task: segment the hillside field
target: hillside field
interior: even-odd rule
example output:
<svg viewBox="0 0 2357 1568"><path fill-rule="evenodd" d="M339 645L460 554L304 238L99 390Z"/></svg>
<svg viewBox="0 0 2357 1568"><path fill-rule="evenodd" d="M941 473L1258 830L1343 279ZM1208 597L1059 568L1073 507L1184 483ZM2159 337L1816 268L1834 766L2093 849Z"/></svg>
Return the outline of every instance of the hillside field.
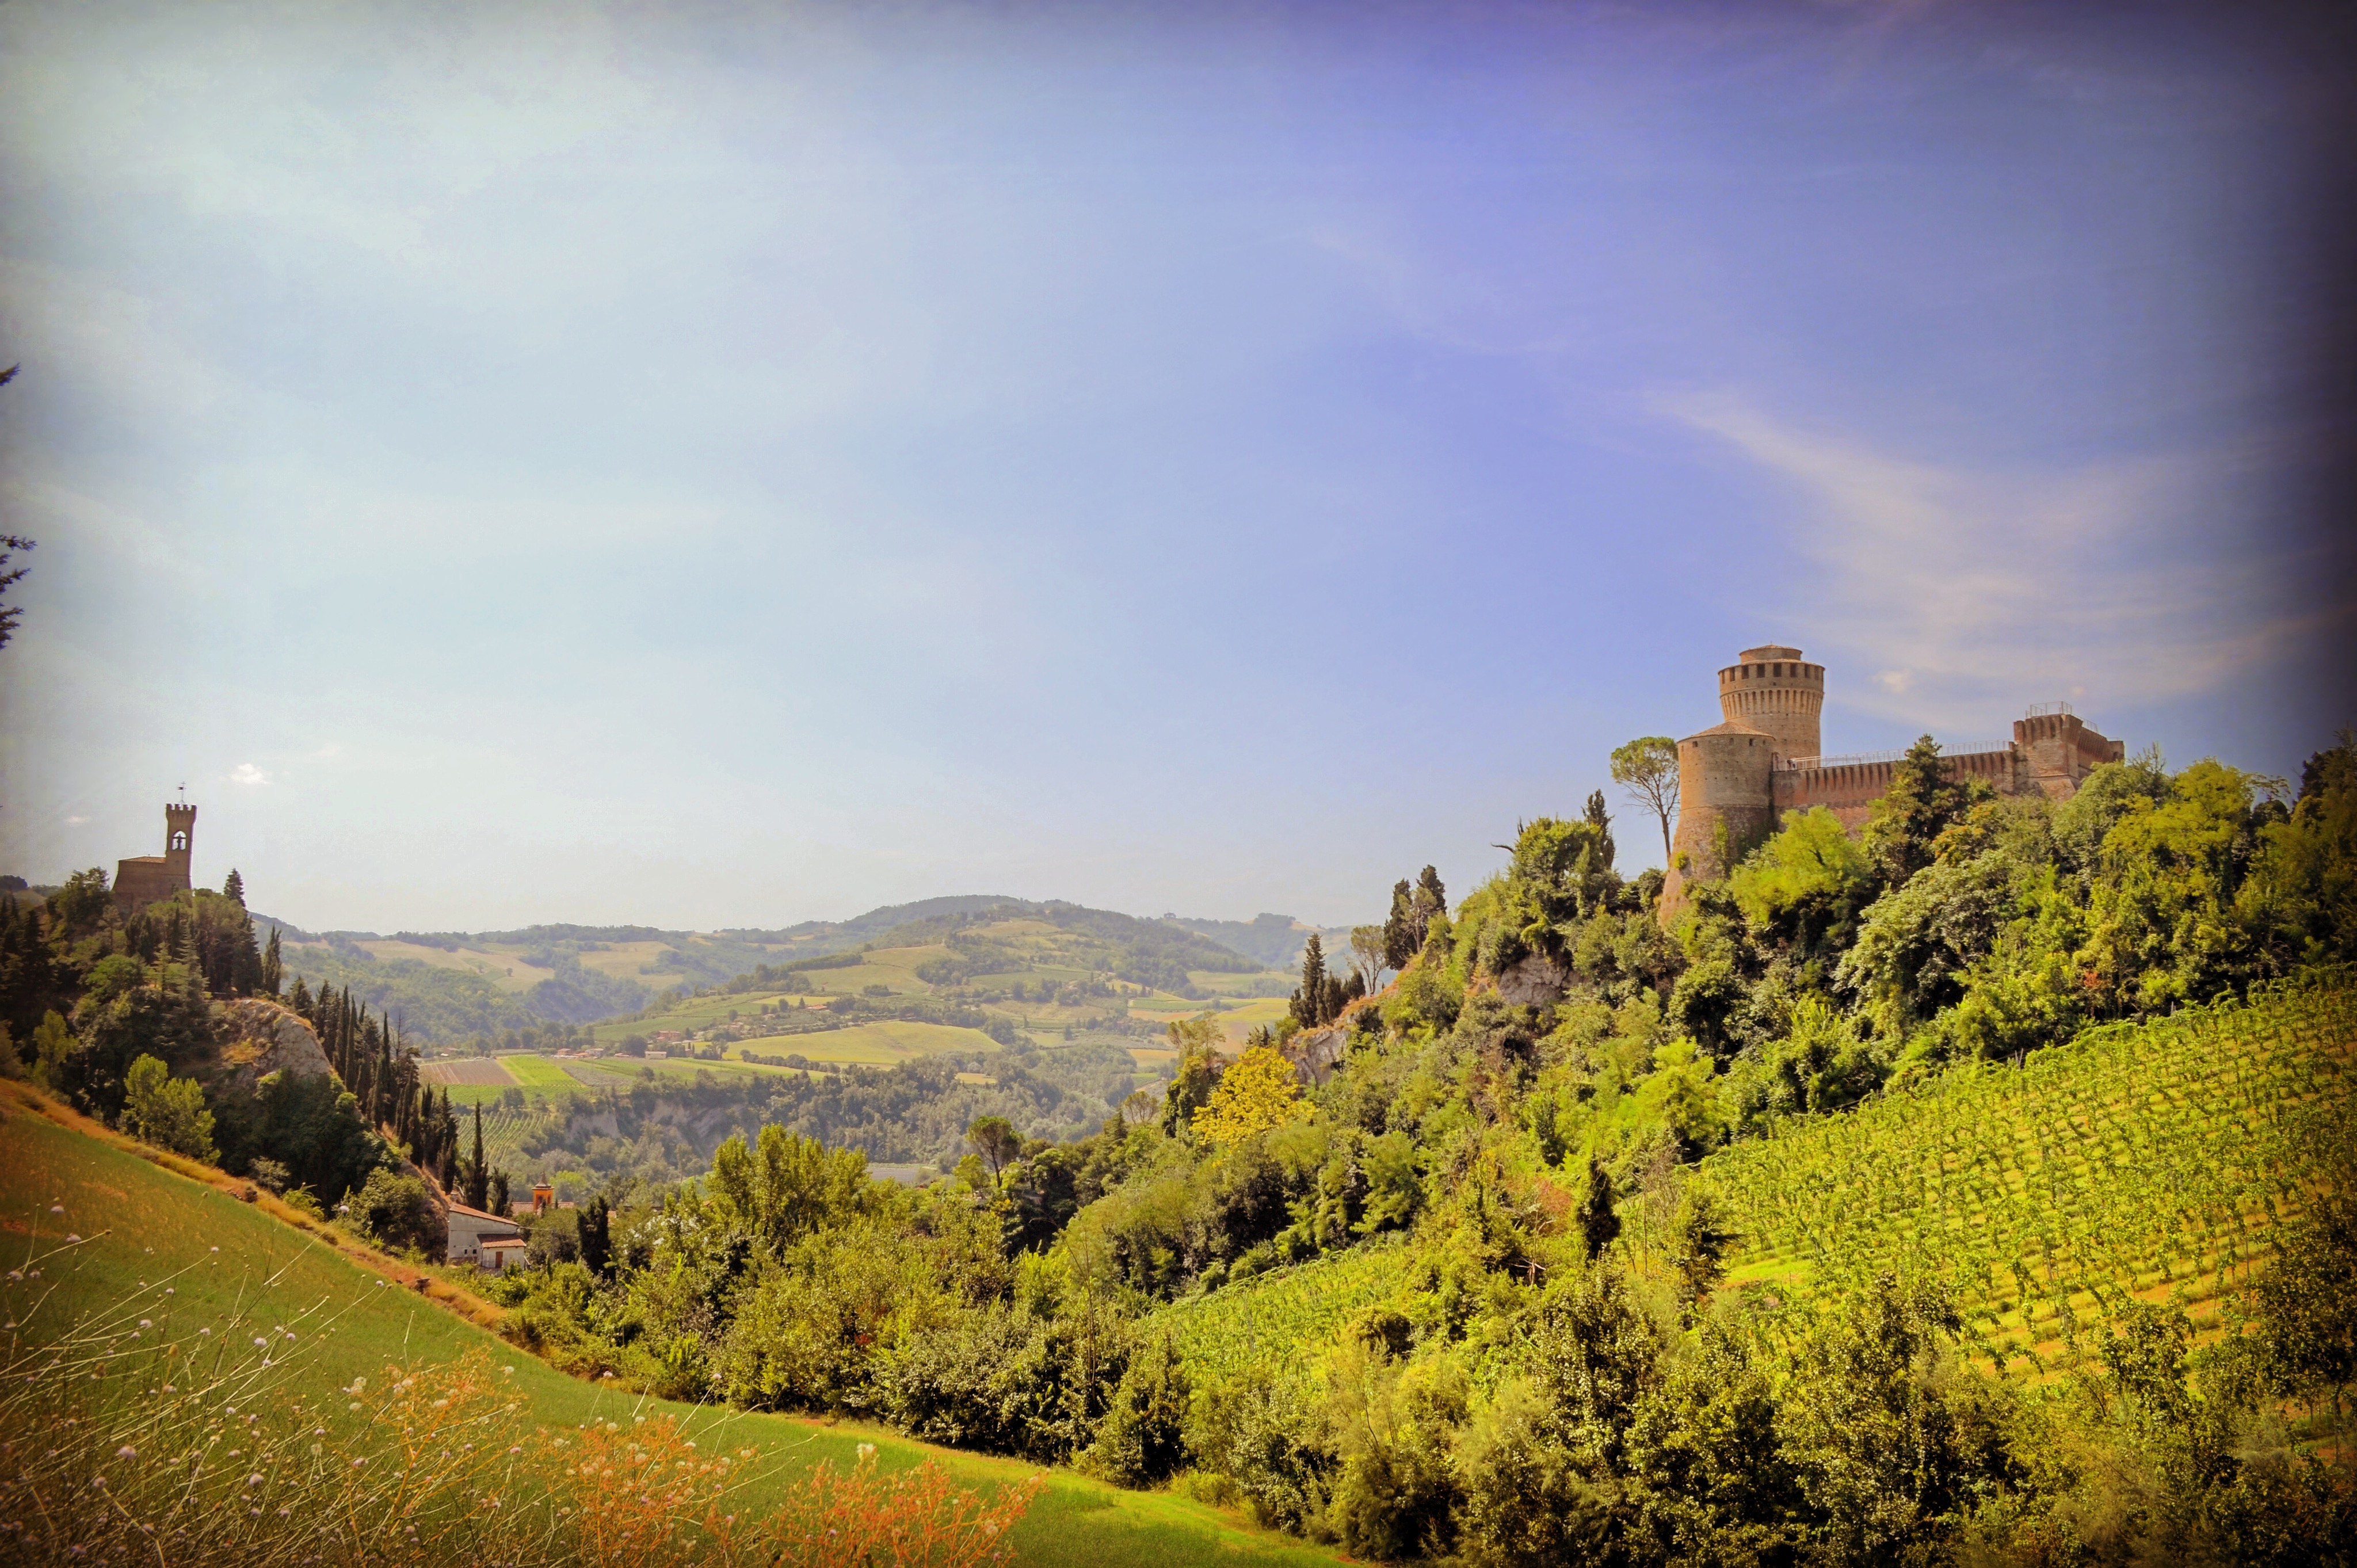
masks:
<svg viewBox="0 0 2357 1568"><path fill-rule="evenodd" d="M630 1087L646 1071L662 1078L692 1078L700 1070L721 1079L805 1070L742 1059L746 1052L776 1057L800 1055L814 1062L882 1067L940 1053L981 1058L1001 1049L999 1043L977 1030L905 1020L884 1020L811 1035L755 1036L729 1046L722 1061L673 1057L653 1059L612 1056L590 1059L562 1058L535 1053L504 1053L490 1058L438 1058L420 1063L421 1081L447 1090L455 1105L495 1104L510 1088L522 1088L529 1101L540 1101Z"/></svg>
<svg viewBox="0 0 2357 1568"><path fill-rule="evenodd" d="M1191 996L1118 975L1125 963L1114 944L1041 918L1017 917L960 928L937 940L863 949L856 963L777 975L768 983L687 997L632 1019L602 1021L589 1031L598 1043L609 1047L632 1035L756 1030L765 1012L823 1005L837 995L870 996L886 1004L896 999L927 998L974 1008L1047 1044L1069 1028L1080 1032L1135 1021L1155 1029L1169 1020L1216 1009L1233 1038L1281 1016L1297 975L1287 971L1188 970L1184 988L1200 993ZM818 1059L822 1052L802 1047L802 1053Z"/></svg>
<svg viewBox="0 0 2357 1568"><path fill-rule="evenodd" d="M860 1443L874 1444L882 1466L900 1469L934 1457L963 1485L994 1489L1033 1473L1034 1466L911 1444L875 1426L729 1412L638 1398L566 1378L411 1287L416 1272L274 1217L274 1204L238 1202L226 1177L203 1182L166 1170L114 1137L10 1084L0 1090L0 1220L23 1278L0 1283L11 1327L7 1367L32 1366L75 1325L149 1316L164 1341L180 1346L259 1335L280 1346L274 1401L303 1407L305 1420L350 1422L345 1392L354 1378L392 1380L387 1369L444 1366L479 1350L506 1367L533 1421L554 1427L672 1413L710 1448L758 1448L745 1499L755 1507L823 1459L848 1467ZM1060 1470L1012 1537L1016 1561L1046 1565L1315 1564L1338 1561L1331 1553L1251 1529L1195 1501L1164 1494L1125 1492ZM145 1391L124 1380L119 1398L140 1399Z"/></svg>
<svg viewBox="0 0 2357 1568"><path fill-rule="evenodd" d="M1804 1119L1706 1158L1685 1179L1722 1202L1736 1237L1726 1287L1745 1293L1770 1330L1839 1304L1878 1272L1932 1274L1952 1290L1965 1320L1965 1344L1985 1367L2038 1380L2088 1355L2104 1322L2124 1298L2181 1302L2208 1337L2273 1254L2271 1231L2304 1208L2332 1144L2357 1136L2357 993L2311 987L2244 1006L2202 1007L2144 1026L2106 1026L2034 1056L2024 1069L1993 1065L1956 1070L1913 1092L1900 1091L1841 1115ZM1157 1312L1190 1368L1227 1374L1270 1356L1298 1363L1362 1310L1403 1306L1406 1283L1396 1247L1379 1240L1181 1300ZM1669 1193L1633 1211L1626 1245L1638 1273L1663 1271Z"/></svg>
<svg viewBox="0 0 2357 1568"><path fill-rule="evenodd" d="M1991 1365L2040 1370L2086 1355L2093 1330L2124 1298L2182 1302L2198 1328L2218 1327L2222 1310L2272 1254L2272 1229L2304 1209L2335 1145L2350 1141L2357 1062L2357 999L2346 991L2306 989L2246 1006L2196 1008L2142 1026L2104 1026L2033 1057L2020 1069L1989 1063L1949 1072L1916 1091L1892 1093L1846 1116L1814 1119L1777 1136L1736 1144L1702 1162L1693 1181L1723 1200L1742 1243L1731 1281L1771 1294L1800 1284L1843 1294L1893 1268L1941 1279L1964 1316L1966 1338Z"/></svg>

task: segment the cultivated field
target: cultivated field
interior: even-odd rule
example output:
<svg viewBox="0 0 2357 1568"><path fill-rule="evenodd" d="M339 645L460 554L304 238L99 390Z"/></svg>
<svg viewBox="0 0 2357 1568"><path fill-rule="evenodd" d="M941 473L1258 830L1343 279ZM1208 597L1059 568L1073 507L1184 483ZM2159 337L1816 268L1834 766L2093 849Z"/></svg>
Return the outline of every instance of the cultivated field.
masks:
<svg viewBox="0 0 2357 1568"><path fill-rule="evenodd" d="M2243 1289L2269 1253L2272 1229L2305 1206L2334 1143L2350 1137L2357 1052L2357 997L2313 988L2267 998L2254 1005L2196 1009L2149 1026L2108 1026L2032 1057L2024 1069L1988 1065L1950 1072L1924 1087L1726 1150L1702 1163L1695 1180L1724 1201L1742 1242L1734 1280L1839 1296L1882 1269L1935 1274L1953 1291L1974 1344L1995 1364L2072 1364L2091 1348L2093 1328L2126 1296L2186 1299L2197 1323L2214 1322L2219 1299Z"/></svg>
<svg viewBox="0 0 2357 1568"><path fill-rule="evenodd" d="M1167 1307L1154 1316L1155 1324L1169 1327L1180 1357L1190 1366L1228 1378L1272 1357L1303 1364L1308 1352L1329 1347L1347 1321L1365 1308L1394 1302L1403 1289L1404 1248L1397 1237L1377 1239L1348 1251L1274 1271Z"/></svg>
<svg viewBox="0 0 2357 1568"><path fill-rule="evenodd" d="M920 1057L949 1053L969 1058L996 1053L1000 1044L979 1030L919 1022L886 1020L813 1034L751 1038L728 1048L731 1058L745 1051L778 1056L798 1054L815 1061L888 1065Z"/></svg>
<svg viewBox="0 0 2357 1568"><path fill-rule="evenodd" d="M511 1073L500 1058L459 1058L419 1062L418 1067L420 1082L443 1087L459 1086L498 1089L515 1086L520 1080Z"/></svg>

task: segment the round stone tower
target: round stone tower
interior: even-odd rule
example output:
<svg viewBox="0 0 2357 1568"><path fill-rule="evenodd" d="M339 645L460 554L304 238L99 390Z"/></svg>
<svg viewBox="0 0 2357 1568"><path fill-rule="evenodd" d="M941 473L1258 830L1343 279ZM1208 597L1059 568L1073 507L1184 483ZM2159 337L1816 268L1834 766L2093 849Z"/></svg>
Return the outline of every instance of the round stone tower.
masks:
<svg viewBox="0 0 2357 1568"><path fill-rule="evenodd" d="M1678 911L1689 883L1717 880L1775 827L1772 773L1777 762L1819 757L1824 667L1803 660L1800 649L1767 644L1741 652L1738 663L1718 671L1719 700L1725 722L1679 742L1679 813L1670 865L1657 912L1665 923Z"/></svg>
<svg viewBox="0 0 2357 1568"><path fill-rule="evenodd" d="M1767 645L1744 650L1738 664L1718 671L1720 703L1724 720L1765 733L1775 740L1775 755L1781 759L1814 758L1822 754L1820 721L1824 692L1824 667L1803 660L1801 650L1779 645Z"/></svg>
<svg viewBox="0 0 2357 1568"><path fill-rule="evenodd" d="M1679 812L1670 867L1661 901L1664 912L1674 912L1687 883L1717 880L1772 827L1771 769L1778 752L1774 736L1730 720L1679 742Z"/></svg>

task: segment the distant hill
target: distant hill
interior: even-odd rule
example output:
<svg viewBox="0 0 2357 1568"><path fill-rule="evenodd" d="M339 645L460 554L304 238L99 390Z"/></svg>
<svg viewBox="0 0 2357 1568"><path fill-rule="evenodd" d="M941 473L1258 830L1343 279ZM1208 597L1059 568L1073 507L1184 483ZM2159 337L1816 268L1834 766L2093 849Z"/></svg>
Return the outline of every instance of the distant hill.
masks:
<svg viewBox="0 0 2357 1568"><path fill-rule="evenodd" d="M1310 928L1285 916L1264 914L1253 922L1141 918L1061 901L964 894L886 906L839 921L807 921L779 929L736 928L700 932L633 925L544 924L492 932L313 930L257 914L257 929L279 932L287 985L299 974L310 987L344 988L397 1022L405 1038L425 1046L516 1033L528 1043L556 1031L637 1014L670 995L872 948L923 947L980 924L1028 918L1056 927L1082 944L1066 960L1183 999L1204 994L1189 973L1244 974L1297 969ZM1347 928L1326 932L1329 950L1347 940Z"/></svg>
<svg viewBox="0 0 2357 1568"><path fill-rule="evenodd" d="M1320 928L1304 923L1290 916L1263 912L1251 922L1186 918L1166 913L1161 918L1162 923L1195 932L1276 970L1298 970L1309 933L1317 931L1329 958L1329 969L1341 969L1346 956L1351 927Z"/></svg>

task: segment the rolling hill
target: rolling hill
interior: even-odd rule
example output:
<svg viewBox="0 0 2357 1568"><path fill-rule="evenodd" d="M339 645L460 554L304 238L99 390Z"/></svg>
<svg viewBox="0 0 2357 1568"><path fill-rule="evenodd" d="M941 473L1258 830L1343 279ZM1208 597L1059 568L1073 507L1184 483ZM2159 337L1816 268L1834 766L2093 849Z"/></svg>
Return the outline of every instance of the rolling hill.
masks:
<svg viewBox="0 0 2357 1568"><path fill-rule="evenodd" d="M775 929L665 930L649 927L554 924L486 932L307 931L274 918L256 916L257 929L279 933L287 979L343 990L399 1022L405 1038L425 1047L513 1037L511 1045L560 1042L576 1026L629 1017L749 975L818 967L846 953L936 948L953 932L964 939L971 957L990 926L1022 918L1041 922L1031 935L1061 933L1060 941L1022 941L996 956L998 979L1112 975L1174 1004L1222 994L1281 995L1296 982L1302 944L1312 929L1278 915L1250 922L1139 918L1071 904L976 895L947 897L876 908L848 920L805 922ZM958 957L945 949L930 959ZM1073 1021L1059 1014L1054 1028Z"/></svg>

